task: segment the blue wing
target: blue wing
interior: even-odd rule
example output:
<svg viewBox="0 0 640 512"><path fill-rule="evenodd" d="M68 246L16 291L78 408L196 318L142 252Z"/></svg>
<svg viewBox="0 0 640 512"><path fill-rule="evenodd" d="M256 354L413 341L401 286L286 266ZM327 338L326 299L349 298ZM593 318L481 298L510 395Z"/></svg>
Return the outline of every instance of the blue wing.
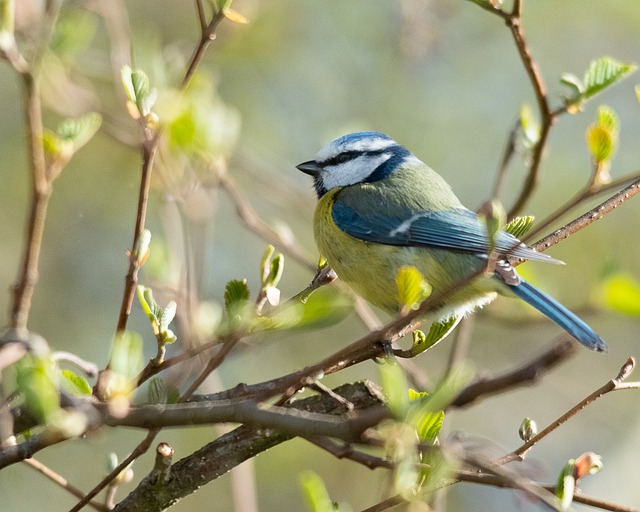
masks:
<svg viewBox="0 0 640 512"><path fill-rule="evenodd" d="M474 254L481 256L487 255L489 242L485 223L472 211L462 208L440 211L407 211L400 214L378 213L364 215L351 205L347 204L338 197L333 205L332 214L333 220L339 228L349 235L364 241L397 246L420 246ZM523 244L514 236L504 231L498 231L495 242L495 249L500 254L529 259L556 263L560 262L544 254L539 253Z"/></svg>

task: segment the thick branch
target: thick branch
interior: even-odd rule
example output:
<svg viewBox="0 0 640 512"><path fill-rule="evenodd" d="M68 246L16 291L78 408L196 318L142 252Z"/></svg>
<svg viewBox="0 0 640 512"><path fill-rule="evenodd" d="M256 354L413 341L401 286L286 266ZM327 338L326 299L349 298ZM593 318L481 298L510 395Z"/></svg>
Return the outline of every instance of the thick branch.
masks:
<svg viewBox="0 0 640 512"><path fill-rule="evenodd" d="M327 416L309 408L301 410L277 406L264 406L251 400L225 400L213 402L200 402L162 406L150 405L135 407L124 417L118 418L105 414L104 423L110 426L126 426L146 429L220 423L239 423L273 429L293 435L310 436L326 436L339 438L348 442L361 442L361 432L389 416L388 410L382 407L368 410L364 413L347 414L339 417Z"/></svg>
<svg viewBox="0 0 640 512"><path fill-rule="evenodd" d="M274 446L291 439L293 435L270 429L242 426L224 435L173 465L168 480L159 482L148 475L134 491L115 507L114 512L146 512L163 510L195 491L200 487L224 474L244 461ZM378 394L374 392L364 383L342 385L334 391L352 403L357 411L379 406L381 402ZM291 407L297 410L312 410L318 413L342 415L346 412L344 406L327 395L318 395L295 401Z"/></svg>

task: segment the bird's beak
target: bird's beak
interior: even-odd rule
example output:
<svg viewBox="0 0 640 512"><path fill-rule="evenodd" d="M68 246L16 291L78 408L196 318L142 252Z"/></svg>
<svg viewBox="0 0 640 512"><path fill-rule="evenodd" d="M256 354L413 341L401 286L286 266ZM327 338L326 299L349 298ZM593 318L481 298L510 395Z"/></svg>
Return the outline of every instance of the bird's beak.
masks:
<svg viewBox="0 0 640 512"><path fill-rule="evenodd" d="M322 172L322 168L317 164L315 160L309 160L311 161L304 162L296 166L297 169L311 176L316 177Z"/></svg>

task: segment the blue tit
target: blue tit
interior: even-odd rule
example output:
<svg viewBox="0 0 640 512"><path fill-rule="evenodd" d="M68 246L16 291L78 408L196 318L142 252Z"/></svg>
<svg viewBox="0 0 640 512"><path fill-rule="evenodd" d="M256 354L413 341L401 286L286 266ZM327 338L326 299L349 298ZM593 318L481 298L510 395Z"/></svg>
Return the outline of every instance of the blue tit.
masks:
<svg viewBox="0 0 640 512"><path fill-rule="evenodd" d="M376 132L357 132L335 139L318 152L315 159L298 165L299 170L313 177L315 190L319 199L314 217L314 234L319 251L325 257L341 279L350 285L356 293L372 304L393 313L399 310L396 276L401 267L409 265L418 269L432 288L432 294L439 294L470 274L486 266L489 244L486 223L470 210L464 207L444 179L405 148L386 135ZM436 313L437 320L466 314L494 299L498 294L520 298L548 317L589 349L604 352L607 346L590 326L558 302L522 279L508 262L506 256L553 263L560 262L527 246L505 231L499 231L494 238L494 250L499 256L493 275L480 275L463 289L452 294Z"/></svg>

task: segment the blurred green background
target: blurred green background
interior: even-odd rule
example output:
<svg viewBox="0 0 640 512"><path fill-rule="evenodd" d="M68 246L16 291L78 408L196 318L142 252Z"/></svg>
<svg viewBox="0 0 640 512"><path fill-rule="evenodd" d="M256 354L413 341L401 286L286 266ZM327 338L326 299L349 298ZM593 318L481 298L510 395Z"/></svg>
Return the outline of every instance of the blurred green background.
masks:
<svg viewBox="0 0 640 512"><path fill-rule="evenodd" d="M292 236L313 260L317 256L310 226L315 199L308 179L294 168L335 136L361 129L384 131L440 172L472 210L489 197L506 139L523 103L536 103L509 33L500 19L463 0L280 0L276 1L236 0L232 6L251 21L246 25L223 23L203 62L199 88L211 104L223 156L230 156L228 168L265 222ZM99 7L89 2L64 2L61 19L77 37L66 58L50 62L44 82L46 125L53 127L61 117L97 107L106 115L104 128L55 181L30 327L45 336L54 349L72 351L103 366L107 358L119 308L135 216L140 163L138 151L120 141L136 133L123 104L110 59L109 32L128 16L134 66L144 69L161 91L161 106L170 111L170 95L163 87L176 84L200 35L192 2L151 2L136 0ZM549 252L570 264L565 267L532 265L522 270L541 287L583 315L609 343L609 354L602 356L584 351L533 387L517 390L447 416L443 435L459 431L467 443L489 456L518 447L517 426L526 415L544 426L614 375L629 355L639 356L640 320L610 311L597 299L605 276L621 271L640 281L640 206L636 198ZM640 12L636 1L526 0L523 28L546 81L553 104L559 106L565 89L558 82L563 71L581 76L591 60L606 54L627 62L640 62ZM578 415L533 450L521 470L551 483L567 460L589 450L603 455L605 470L581 483L585 494L640 508L637 476L640 471L639 393L631 391L607 396ZM591 101L582 114L562 117L552 131L538 189L525 212L541 218L558 207L585 183L592 171L583 135L601 102L613 107L621 119L620 146L612 168L614 178L639 171L640 106L633 89L640 80L636 74ZM323 478L332 497L359 510L380 499L388 481L383 470L371 471L351 462L337 460L305 442L294 440L259 456L255 461L258 501L261 511L296 511L304 508L297 475L304 469L315 469ZM0 311L9 311L10 288L17 274L28 193L20 91L15 75L6 64L0 68L0 185ZM354 315L338 325L316 332L268 335L236 350L217 375L222 387L273 378L326 356L366 331ZM265 243L244 227L226 196L209 188L206 199L212 212L196 222L203 256L200 295L219 304L226 280L246 277L255 291L258 281L258 265ZM559 329L516 304L503 300L477 316L468 360L479 370L509 369L539 352ZM37 455L84 491L90 489L104 473L109 450L124 458L142 437L141 432L116 430L56 446ZM0 473L0 494L10 510L67 510L75 500L24 465L16 465ZM447 510L538 510L537 506L513 492L463 484L453 486L446 495ZM173 510L232 510L230 478L224 477L177 504ZM218 435L213 427L162 431L158 439L173 444L178 460ZM149 227L161 240L172 192L158 184L151 203ZM451 347L446 341L416 361L434 383L441 375ZM288 259L281 289L286 298L305 288L312 273ZM327 378L327 385L378 375L371 362ZM150 358L155 350L147 320L136 303L129 326L145 335ZM517 163L510 172L504 201L507 207L518 193L525 167ZM24 2L21 23L25 32L37 22L38 2ZM134 464L137 479L148 473L152 459L147 455ZM168 159L158 175L170 182ZM115 35L127 55L126 37ZM592 199L576 215L598 203Z"/></svg>

